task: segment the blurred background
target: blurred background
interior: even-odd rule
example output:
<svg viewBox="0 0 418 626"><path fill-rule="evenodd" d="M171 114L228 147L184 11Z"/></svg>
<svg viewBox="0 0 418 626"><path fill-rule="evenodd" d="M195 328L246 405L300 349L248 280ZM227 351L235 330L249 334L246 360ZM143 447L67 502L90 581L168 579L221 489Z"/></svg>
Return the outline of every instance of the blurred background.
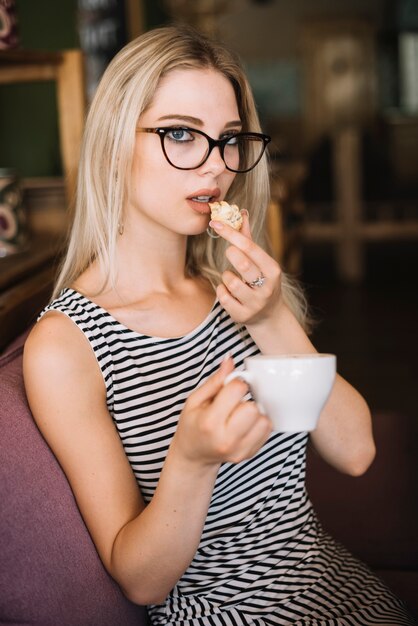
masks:
<svg viewBox="0 0 418 626"><path fill-rule="evenodd" d="M85 111L106 64L127 41L152 27L181 20L225 42L239 53L248 71L264 131L272 135L270 154L272 193L268 223L273 252L287 271L303 283L315 322L312 337L319 351L337 353L340 373L356 386L369 402L381 452L354 505L344 509L351 483L330 485L333 497L312 485L312 492L338 535L379 569L416 572L410 583L411 596L418 597L418 490L415 476L418 454L417 367L418 323L418 0L212 0L10 0L0 0L0 236L0 319L4 333L0 349L33 318L33 308L47 296L60 239L70 216L78 147ZM375 531L370 538L370 526L359 526L356 540L348 534L347 516L370 516ZM81 50L81 57L74 60L72 78L62 78L63 50ZM381 526L386 507L397 507L398 527ZM1 196L10 184L19 191L12 208ZM7 306L19 286L20 309Z"/></svg>

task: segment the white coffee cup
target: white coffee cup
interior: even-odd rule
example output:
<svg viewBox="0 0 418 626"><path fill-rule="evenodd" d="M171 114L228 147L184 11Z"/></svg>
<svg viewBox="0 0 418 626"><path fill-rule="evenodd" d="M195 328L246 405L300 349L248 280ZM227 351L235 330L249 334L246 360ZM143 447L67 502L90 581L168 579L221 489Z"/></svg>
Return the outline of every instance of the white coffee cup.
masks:
<svg viewBox="0 0 418 626"><path fill-rule="evenodd" d="M332 354L312 353L314 354L295 354L271 356L267 355L259 355L245 359L245 371L236 370L226 377L225 384L236 378L240 378L249 384L253 396L260 411L268 416L272 421L274 430L281 432L300 432L311 431L316 428L320 414L328 398L334 383L336 372L336 356Z"/></svg>

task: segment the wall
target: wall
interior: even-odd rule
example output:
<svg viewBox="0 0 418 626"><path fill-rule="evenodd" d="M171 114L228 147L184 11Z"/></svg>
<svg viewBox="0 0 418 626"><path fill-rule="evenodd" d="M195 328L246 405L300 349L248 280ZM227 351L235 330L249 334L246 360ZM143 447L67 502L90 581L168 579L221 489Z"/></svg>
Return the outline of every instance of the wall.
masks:
<svg viewBox="0 0 418 626"><path fill-rule="evenodd" d="M330 18L365 18L374 24L377 33L376 44L378 51L381 88L379 94L381 109L396 105L397 95L393 77L393 55L385 58L385 50L381 43L381 34L387 31L395 15L395 11L392 0L352 0L348 3L338 2L334 0L294 0L257 3L250 0L232 0L227 14L221 18L219 32L221 39L238 52L245 63L259 107L262 120L266 123L275 118L301 116L303 108L304 73L301 42L301 26L313 19Z"/></svg>
<svg viewBox="0 0 418 626"><path fill-rule="evenodd" d="M337 2L333 0L279 0L258 4L249 0L232 0L229 12L221 19L220 30L222 38L236 49L244 59L253 60L292 59L299 55L299 27L302 21L314 18L329 17L348 17L358 16L370 18L380 30L384 25L386 0L351 0L347 2Z"/></svg>

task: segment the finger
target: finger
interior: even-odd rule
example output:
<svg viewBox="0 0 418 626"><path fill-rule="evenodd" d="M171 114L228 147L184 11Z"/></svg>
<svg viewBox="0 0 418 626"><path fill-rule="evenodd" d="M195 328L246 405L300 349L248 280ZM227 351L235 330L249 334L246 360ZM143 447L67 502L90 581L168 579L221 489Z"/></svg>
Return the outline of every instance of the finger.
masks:
<svg viewBox="0 0 418 626"><path fill-rule="evenodd" d="M240 442L240 446L233 452L228 461L235 463L251 458L256 454L267 441L269 438L273 429L269 418L260 414L259 415L252 427Z"/></svg>
<svg viewBox="0 0 418 626"><path fill-rule="evenodd" d="M229 292L224 284L219 284L216 290L217 297L221 305L227 312L231 317L235 321L239 323L245 323L248 318L248 309Z"/></svg>
<svg viewBox="0 0 418 626"><path fill-rule="evenodd" d="M249 388L246 382L240 379L235 379L222 387L222 388L214 398L210 410L211 416L220 422L225 422L228 417L232 414L243 401L244 396L248 393Z"/></svg>
<svg viewBox="0 0 418 626"><path fill-rule="evenodd" d="M230 246L226 251L226 257L242 278L244 282L249 283L257 279L262 273L259 267L254 264L241 250L234 246ZM226 283L228 287L230 286Z"/></svg>
<svg viewBox="0 0 418 626"><path fill-rule="evenodd" d="M246 283L245 278L241 278L234 273L228 270L226 270L222 275L222 280L229 293L237 300L241 303L247 302L251 304L254 298L253 289Z"/></svg>
<svg viewBox="0 0 418 626"><path fill-rule="evenodd" d="M260 413L254 401L244 401L239 404L236 409L232 412L228 421L227 428L229 434L236 438L242 439L244 437L251 431L260 415Z"/></svg>
<svg viewBox="0 0 418 626"><path fill-rule="evenodd" d="M228 225L223 223L211 220L209 224L215 231L219 235L243 252L257 267L259 267L264 276L269 276L270 274L275 277L279 272L279 267L276 261L271 257L259 246L249 238L240 232Z"/></svg>
<svg viewBox="0 0 418 626"><path fill-rule="evenodd" d="M192 409L202 405L206 402L211 401L222 388L226 377L234 369L234 365L232 357L229 354L222 362L218 370L203 383L202 385L192 392L187 400L188 407Z"/></svg>

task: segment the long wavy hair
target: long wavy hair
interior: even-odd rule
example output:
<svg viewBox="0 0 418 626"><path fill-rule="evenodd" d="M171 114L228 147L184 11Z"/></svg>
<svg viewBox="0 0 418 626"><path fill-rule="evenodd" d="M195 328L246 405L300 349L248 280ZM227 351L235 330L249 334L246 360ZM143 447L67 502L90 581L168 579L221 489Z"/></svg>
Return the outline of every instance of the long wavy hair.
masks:
<svg viewBox="0 0 418 626"><path fill-rule="evenodd" d="M108 284L114 284L117 264L116 249L118 227L129 199L129 185L138 119L151 103L161 79L174 69L215 69L229 80L235 93L243 131L260 131L260 125L251 89L239 59L221 44L188 27L182 26L168 26L149 31L128 44L116 55L107 68L95 93L86 122L79 166L74 216L69 236L67 251L56 282L53 297L75 282L94 260L98 263L103 277L103 284L98 293ZM246 174L237 174L225 198L248 210L253 237L256 242L265 247L265 213L270 197L267 157L265 156L255 168ZM188 237L186 268L190 276L197 275L205 277L215 286L220 282L222 272L229 266L225 256L226 243L222 238L214 239L202 234ZM302 325L306 323L306 304L302 291L296 282L284 274L282 282L283 296Z"/></svg>

